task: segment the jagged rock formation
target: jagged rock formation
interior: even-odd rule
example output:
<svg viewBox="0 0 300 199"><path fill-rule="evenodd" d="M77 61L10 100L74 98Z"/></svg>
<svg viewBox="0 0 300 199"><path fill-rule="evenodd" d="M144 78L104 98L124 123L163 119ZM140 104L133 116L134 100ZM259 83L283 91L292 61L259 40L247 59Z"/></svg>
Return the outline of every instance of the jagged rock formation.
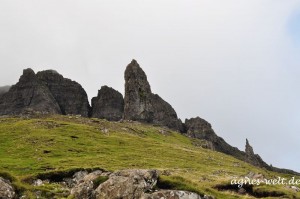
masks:
<svg viewBox="0 0 300 199"><path fill-rule="evenodd" d="M0 198L3 199L13 199L17 196L16 195L14 188L10 185L12 184L7 180L6 180L1 177L0 178Z"/></svg>
<svg viewBox="0 0 300 199"><path fill-rule="evenodd" d="M37 179L32 182L32 186L42 186L46 184L50 185L55 184L59 184L64 192L62 196L65 197L79 199L155 199L170 198L175 199L214 199L214 197L206 195L202 197L199 194L182 190L166 190L159 186L166 186L160 184L158 181L159 174L157 170L133 169L129 170L125 170L117 171L112 173L104 170L96 170L89 172L86 170L79 171L73 174L69 177L52 178L55 179L61 179L52 181L49 175L50 179L45 178L43 179ZM39 197L44 198L41 194Z"/></svg>
<svg viewBox="0 0 300 199"><path fill-rule="evenodd" d="M90 108L87 95L85 91L80 84L76 82L69 79L65 78L54 70L48 70L42 71L37 73L37 78L46 85L57 102L61 110L62 114L68 114L81 115L87 117L89 113Z"/></svg>
<svg viewBox="0 0 300 199"><path fill-rule="evenodd" d="M136 61L132 59L132 61L127 67L125 71L125 96L124 103L125 101L124 112L124 119L158 124L163 125L176 130L182 131L182 123L178 118L176 113L172 106L166 102L160 97L152 93L150 85L148 81L145 73Z"/></svg>
<svg viewBox="0 0 300 199"><path fill-rule="evenodd" d="M29 109L45 113L57 114L61 113L60 109L58 105L47 86L40 82L32 69L25 69L17 84L12 86L9 91L3 94L0 99L0 115L4 115L19 114Z"/></svg>
<svg viewBox="0 0 300 199"><path fill-rule="evenodd" d="M187 191L173 190L157 190L158 172L155 170L123 170L112 173L99 171L95 171L89 174L85 172L79 172L74 175L73 181L77 182L71 189L70 194L76 199L80 199L84 198L89 199L116 199L120 198L125 199L139 198L146 199L159 199L163 198L186 199L210 199L215 197L210 196L206 196L202 197L195 193ZM96 179L99 179L99 177L107 177L107 179L99 185L95 185L94 183Z"/></svg>
<svg viewBox="0 0 300 199"><path fill-rule="evenodd" d="M98 92L98 96L93 98L92 101L92 117L110 120L113 121L117 121L121 120L123 116L124 106L124 100L122 94L112 88L106 86L102 86L100 90Z"/></svg>
<svg viewBox="0 0 300 199"><path fill-rule="evenodd" d="M7 115L18 114L26 112L29 110L43 113L56 114L79 114L87 117L89 113L89 104L86 92L84 90L78 83L65 78L63 76L52 70L43 71L36 74L32 69L25 69L17 84L11 87L8 92L3 94L0 99L0 115Z"/></svg>
<svg viewBox="0 0 300 199"><path fill-rule="evenodd" d="M0 87L0 98L1 96L1 95L9 91L9 90L11 86L4 86Z"/></svg>
<svg viewBox="0 0 300 199"><path fill-rule="evenodd" d="M158 174L156 170L125 170L117 172L110 175L108 180L103 183L95 190L97 199L116 198L142 198L144 193L153 190L158 178Z"/></svg>
<svg viewBox="0 0 300 199"><path fill-rule="evenodd" d="M238 148L234 147L233 147L226 142L225 143L224 139L216 135L214 131L211 126L211 124L204 120L199 117L195 117L197 118L185 119L185 124L186 134L190 137L194 138L201 139L208 141L211 149L227 154L231 155L241 160L243 160L245 156L244 152L241 152Z"/></svg>
<svg viewBox="0 0 300 199"><path fill-rule="evenodd" d="M255 154L252 147L249 143L248 139L246 139L245 152L246 153L245 157L245 161L253 165L258 167L262 167L270 169L270 166L263 161L261 157L257 154Z"/></svg>

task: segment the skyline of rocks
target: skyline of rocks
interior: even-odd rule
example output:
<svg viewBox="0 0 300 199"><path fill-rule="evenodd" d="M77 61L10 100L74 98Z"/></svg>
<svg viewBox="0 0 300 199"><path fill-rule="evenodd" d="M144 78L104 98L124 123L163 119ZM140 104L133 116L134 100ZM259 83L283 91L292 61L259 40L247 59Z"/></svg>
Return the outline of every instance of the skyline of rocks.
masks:
<svg viewBox="0 0 300 199"><path fill-rule="evenodd" d="M170 104L162 99L159 95L152 93L146 74L134 58L127 66L124 74L125 84L125 92L124 96L118 91L105 85L101 87L97 96L92 98L90 106L87 94L83 87L77 82L64 77L56 71L52 70L41 71L36 73L30 68L24 70L18 82L12 86L5 92L0 93L0 115L14 115L31 112L38 112L44 114L80 115L84 117L91 117L110 120L111 121L130 120L153 124L167 127L194 139L206 140L206 148L227 154L254 165L260 167L281 172L293 173L293 171L274 168L265 163L258 155L254 153L247 139L245 152L233 147L215 133L210 123L199 117L186 119L184 123L179 119L176 112Z"/></svg>

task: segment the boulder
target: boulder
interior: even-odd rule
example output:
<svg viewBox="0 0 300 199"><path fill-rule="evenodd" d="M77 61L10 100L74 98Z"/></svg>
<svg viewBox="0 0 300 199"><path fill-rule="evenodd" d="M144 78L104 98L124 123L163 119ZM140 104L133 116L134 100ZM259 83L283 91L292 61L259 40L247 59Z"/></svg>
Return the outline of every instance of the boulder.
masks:
<svg viewBox="0 0 300 199"><path fill-rule="evenodd" d="M92 117L103 119L106 119L112 121L117 121L121 120L123 116L124 106L124 100L122 94L119 92L110 87L106 86L102 86L100 90L98 92L98 96L93 98L92 101Z"/></svg>
<svg viewBox="0 0 300 199"><path fill-rule="evenodd" d="M3 199L12 199L16 197L15 191L13 187L12 187L10 182L9 181L4 179L1 176L0 178L0 198Z"/></svg>
<svg viewBox="0 0 300 199"><path fill-rule="evenodd" d="M37 73L37 78L45 84L49 89L51 93L57 102L61 110L62 114L67 114L80 115L86 117L89 115L90 107L87 95L85 91L80 84L76 82L69 79L65 78L54 70L48 70L42 71Z"/></svg>
<svg viewBox="0 0 300 199"><path fill-rule="evenodd" d="M108 180L101 184L99 186L95 191L96 199L108 199L106 198L115 199L121 198L123 199L142 198L145 192L152 190L156 184L158 176L157 170L124 170L122 171L116 172L110 175Z"/></svg>
<svg viewBox="0 0 300 199"><path fill-rule="evenodd" d="M137 60L133 60L127 67L125 71L125 82L124 115L124 119L152 123L161 125L166 126L175 130L181 131L183 130L181 121L179 120L175 111L170 104L166 102L160 97L152 93L150 85L148 81L145 73L136 61Z"/></svg>
<svg viewBox="0 0 300 199"><path fill-rule="evenodd" d="M32 69L25 69L17 84L12 86L9 91L3 94L0 99L0 115L7 115L20 114L28 109L44 113L57 114L61 113L60 109L56 101L50 91L46 85L39 81L36 75Z"/></svg>
<svg viewBox="0 0 300 199"><path fill-rule="evenodd" d="M151 194L144 194L142 198L145 199L201 199L203 198L199 195L195 193L186 191L174 190L161 190L163 191L158 191Z"/></svg>
<svg viewBox="0 0 300 199"><path fill-rule="evenodd" d="M95 187L94 180L95 180L100 176L107 176L111 173L107 172L103 172L99 170L97 170L90 173L88 173L85 171L81 171L74 174L73 179L74 185L71 190L70 192L72 196L76 199L95 199Z"/></svg>

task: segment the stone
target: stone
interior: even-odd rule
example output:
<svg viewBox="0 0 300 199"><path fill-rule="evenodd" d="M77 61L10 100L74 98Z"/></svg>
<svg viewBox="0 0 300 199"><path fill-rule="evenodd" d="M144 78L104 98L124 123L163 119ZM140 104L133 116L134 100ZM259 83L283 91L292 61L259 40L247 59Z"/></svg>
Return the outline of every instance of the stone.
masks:
<svg viewBox="0 0 300 199"><path fill-rule="evenodd" d="M20 114L28 109L29 109L43 113L56 114L60 114L61 112L59 106L46 85L39 81L32 69L25 69L22 76L20 77L19 82L11 87L8 92L3 94L0 99L0 115L11 115Z"/></svg>
<svg viewBox="0 0 300 199"><path fill-rule="evenodd" d="M94 189L93 181L87 181L76 185L75 187L71 189L71 192L70 192L73 197L73 198L78 199L94 199L95 197L95 193L93 187Z"/></svg>
<svg viewBox="0 0 300 199"><path fill-rule="evenodd" d="M239 188L238 190L238 194L243 195L245 195L247 193L246 189L243 188Z"/></svg>
<svg viewBox="0 0 300 199"><path fill-rule="evenodd" d="M175 111L170 104L166 102L160 97L152 93L150 85L148 81L145 73L139 65L136 60L132 60L132 61L127 67L125 71L125 80L124 117L125 120L131 120L143 122L152 123L168 127L175 130L181 131L183 130L181 121L179 120Z"/></svg>
<svg viewBox="0 0 300 199"><path fill-rule="evenodd" d="M122 119L124 110L124 102L123 95L119 92L110 87L106 86L102 86L100 90L98 92L98 96L93 98L92 101L92 117L97 118L110 120L108 121L118 121Z"/></svg>
<svg viewBox="0 0 300 199"><path fill-rule="evenodd" d="M0 178L0 198L3 199L12 199L16 197L16 194L14 189L11 185L11 183L7 180L6 180L1 177Z"/></svg>
<svg viewBox="0 0 300 199"><path fill-rule="evenodd" d="M38 179L33 182L33 186L42 186L44 184L42 180L40 179Z"/></svg>
<svg viewBox="0 0 300 199"><path fill-rule="evenodd" d="M290 187L293 191L297 192L300 192L300 188L296 186L292 186Z"/></svg>
<svg viewBox="0 0 300 199"><path fill-rule="evenodd" d="M73 181L75 184L79 184L79 183L84 181L84 179L83 181L84 177L88 175L88 172L86 171L80 171L76 172L73 176Z"/></svg>
<svg viewBox="0 0 300 199"><path fill-rule="evenodd" d="M231 155L241 160L244 160L245 155L246 154L235 147L233 147L227 143L224 139L218 136L217 135L212 128L211 124L199 117L195 117L197 118L186 119L185 122L185 127L186 135L192 138L200 139L205 140L207 141L207 145L210 149L221 152L226 154Z"/></svg>
<svg viewBox="0 0 300 199"><path fill-rule="evenodd" d="M157 170L124 170L122 171L116 172L110 175L108 180L101 184L99 186L95 191L96 199L104 199L108 198L113 199L121 198L123 199L142 198L144 192L151 191L156 184L158 176Z"/></svg>
<svg viewBox="0 0 300 199"><path fill-rule="evenodd" d="M151 194L145 194L140 198L145 199L201 199L203 198L199 195L198 194L186 191L174 190L160 190L162 191L158 191Z"/></svg>
<svg viewBox="0 0 300 199"><path fill-rule="evenodd" d="M95 186L93 181L99 177L100 176L107 176L111 173L107 172L103 172L99 170L97 170L90 173L88 173L85 171L81 171L76 173L76 175L74 175L74 177L73 181L77 183L72 187L72 188L70 192L72 196L76 199L95 199Z"/></svg>
<svg viewBox="0 0 300 199"><path fill-rule="evenodd" d="M37 78L45 84L49 89L51 93L57 102L60 108L62 114L66 115L70 114L71 115L80 115L85 117L89 117L90 107L87 95L85 91L80 84L76 82L69 79L65 78L57 72L53 70L46 70L37 73Z"/></svg>

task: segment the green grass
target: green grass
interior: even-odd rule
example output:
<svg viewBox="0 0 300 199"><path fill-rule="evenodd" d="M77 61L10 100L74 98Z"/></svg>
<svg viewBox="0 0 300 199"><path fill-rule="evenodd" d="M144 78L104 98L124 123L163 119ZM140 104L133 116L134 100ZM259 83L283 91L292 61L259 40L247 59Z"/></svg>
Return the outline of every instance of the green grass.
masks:
<svg viewBox="0 0 300 199"><path fill-rule="evenodd" d="M66 173L81 168L100 168L111 171L136 168L149 169L158 169L161 173L160 182L172 186L172 188L190 190L198 193L212 195L222 199L245 198L253 198L249 196L243 196L230 192L221 192L212 188L221 183L229 183L233 177L245 175L250 172L262 173L265 177L280 176L290 177L260 169L221 153L195 146L194 141L178 133L160 127L132 122L109 122L105 120L72 117L66 116L50 116L46 117L27 119L17 118L0 118L0 176L10 176L12 180L21 190L26 192L30 195L37 188L30 185L24 179L31 179L40 178L50 172ZM51 187L42 187L42 191L52 197L56 194ZM289 197L294 196L300 198L300 194L294 193L290 190L280 187ZM104 179L99 179L100 184Z"/></svg>

